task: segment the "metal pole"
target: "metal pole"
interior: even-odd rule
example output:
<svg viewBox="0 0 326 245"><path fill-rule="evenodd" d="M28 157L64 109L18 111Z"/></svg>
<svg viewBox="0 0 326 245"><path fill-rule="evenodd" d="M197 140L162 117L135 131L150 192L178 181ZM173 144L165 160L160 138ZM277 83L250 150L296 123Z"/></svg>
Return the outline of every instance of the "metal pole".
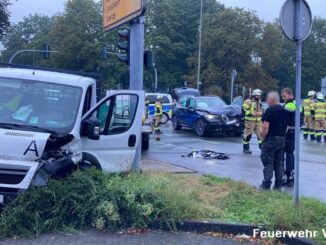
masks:
<svg viewBox="0 0 326 245"><path fill-rule="evenodd" d="M12 64L13 61L16 56L21 53L26 52L31 52L36 53L34 52L43 53L58 53L58 51L51 51L41 50L25 49L26 50L21 50L16 52L16 53L12 55L8 63L11 64Z"/></svg>
<svg viewBox="0 0 326 245"><path fill-rule="evenodd" d="M144 17L141 17L135 21L131 23L130 34L130 90L143 91L143 80L144 58L143 60L144 54ZM142 136L141 127L138 135L139 143L138 143L134 162L132 168L136 173L141 173L141 134Z"/></svg>
<svg viewBox="0 0 326 245"><path fill-rule="evenodd" d="M154 69L155 82L154 87L154 92L157 93L158 87L158 79L157 68L156 67L152 68Z"/></svg>
<svg viewBox="0 0 326 245"><path fill-rule="evenodd" d="M201 57L202 39L202 33L203 15L203 0L201 0L200 11L200 16L199 33L199 45L198 60L198 64L197 81L197 90L201 89L200 88L201 78Z"/></svg>
<svg viewBox="0 0 326 245"><path fill-rule="evenodd" d="M234 88L234 78L233 73L232 71L231 82L231 94L230 99L231 97L231 102L230 102L231 104L233 100Z"/></svg>
<svg viewBox="0 0 326 245"><path fill-rule="evenodd" d="M294 202L297 206L299 203L300 195L299 188L300 180L299 182L300 174L300 119L301 97L301 85L302 51L302 41L300 41L302 37L302 0L297 0L296 3L296 40L297 40L296 45L296 105L295 128L295 185Z"/></svg>

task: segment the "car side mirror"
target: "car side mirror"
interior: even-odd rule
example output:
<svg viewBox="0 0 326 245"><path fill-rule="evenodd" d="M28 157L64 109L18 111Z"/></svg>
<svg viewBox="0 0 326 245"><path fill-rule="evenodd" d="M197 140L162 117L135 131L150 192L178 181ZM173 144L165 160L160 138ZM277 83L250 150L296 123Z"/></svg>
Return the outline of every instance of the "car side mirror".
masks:
<svg viewBox="0 0 326 245"><path fill-rule="evenodd" d="M82 122L82 136L84 136L91 140L99 140L100 138L100 124L99 120L90 118Z"/></svg>

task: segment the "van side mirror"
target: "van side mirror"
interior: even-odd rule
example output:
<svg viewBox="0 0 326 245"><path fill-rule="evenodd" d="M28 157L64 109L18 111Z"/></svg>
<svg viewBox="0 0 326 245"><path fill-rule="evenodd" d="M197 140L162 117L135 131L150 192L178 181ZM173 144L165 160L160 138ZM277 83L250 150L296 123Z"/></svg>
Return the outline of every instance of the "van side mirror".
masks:
<svg viewBox="0 0 326 245"><path fill-rule="evenodd" d="M82 122L82 126L81 135L87 137L88 139L95 140L99 140L100 138L100 124L99 120L95 119L94 119L88 118L90 119L85 120Z"/></svg>

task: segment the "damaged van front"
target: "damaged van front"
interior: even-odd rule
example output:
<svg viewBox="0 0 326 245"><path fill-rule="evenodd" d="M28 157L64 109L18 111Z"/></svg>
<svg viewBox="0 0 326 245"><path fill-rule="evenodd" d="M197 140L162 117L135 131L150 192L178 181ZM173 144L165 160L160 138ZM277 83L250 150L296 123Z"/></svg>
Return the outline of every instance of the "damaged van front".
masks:
<svg viewBox="0 0 326 245"><path fill-rule="evenodd" d="M45 186L51 177L63 177L78 168L85 168L94 167L111 172L125 172L130 171L137 144L140 138L141 124L133 125L137 116L141 122L142 111L137 111L139 100L139 93L127 92L117 92L109 97L104 98L100 103L96 104L96 84L95 80L78 76L51 72L4 68L0 70L0 203L7 201L33 186ZM115 143L115 147L108 143L111 138ZM119 110L116 105L123 106L123 111ZM116 155L120 150L121 156ZM109 161L108 156L112 156Z"/></svg>

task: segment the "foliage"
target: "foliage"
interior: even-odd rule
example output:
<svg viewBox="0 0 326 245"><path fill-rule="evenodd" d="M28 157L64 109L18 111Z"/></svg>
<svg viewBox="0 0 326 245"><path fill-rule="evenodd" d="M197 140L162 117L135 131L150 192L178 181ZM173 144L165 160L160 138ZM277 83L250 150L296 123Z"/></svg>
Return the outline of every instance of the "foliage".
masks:
<svg viewBox="0 0 326 245"><path fill-rule="evenodd" d="M226 222L236 222L260 225L269 230L314 230L319 231L319 242L324 241L321 230L326 224L326 204L313 199L303 198L299 206L294 206L290 195L286 193L260 191L246 184L229 179L207 175L203 176L191 175L174 175L157 172L147 172L141 176L134 175L122 176L105 174L94 170L89 172L78 172L64 181L51 181L47 187L33 188L4 208L0 218L0 236L21 236L26 237L37 236L41 233L57 231L73 231L90 228L100 229L135 228L145 228L154 223L170 226L173 230L177 222L190 219L215 220Z"/></svg>
<svg viewBox="0 0 326 245"><path fill-rule="evenodd" d="M10 1L8 0L0 0L0 39L1 41L4 37L7 31L9 30L10 26L10 22L9 20L10 14L8 10L8 6L10 5Z"/></svg>
<svg viewBox="0 0 326 245"><path fill-rule="evenodd" d="M72 230L89 228L104 229L129 228L143 228L155 222L173 227L176 222L194 217L198 217L201 211L191 198L188 192L178 188L165 177L153 178L142 176L131 175L123 177L116 175L109 175L94 170L89 172L78 172L64 181L58 181L52 180L47 187L33 188L3 209L0 220L0 236L37 236L41 233L62 230Z"/></svg>
<svg viewBox="0 0 326 245"><path fill-rule="evenodd" d="M322 231L326 224L326 204L314 199L306 198L302 198L299 206L294 206L292 197L290 194L277 191L270 192L260 191L243 183L213 176L203 176L200 180L208 186L227 186L229 191L227 195L213 203L214 206L220 210L220 216L217 217L226 221L254 224L260 225L266 229L271 231L280 230L292 231L305 230L319 231L319 236L317 240L325 242Z"/></svg>

